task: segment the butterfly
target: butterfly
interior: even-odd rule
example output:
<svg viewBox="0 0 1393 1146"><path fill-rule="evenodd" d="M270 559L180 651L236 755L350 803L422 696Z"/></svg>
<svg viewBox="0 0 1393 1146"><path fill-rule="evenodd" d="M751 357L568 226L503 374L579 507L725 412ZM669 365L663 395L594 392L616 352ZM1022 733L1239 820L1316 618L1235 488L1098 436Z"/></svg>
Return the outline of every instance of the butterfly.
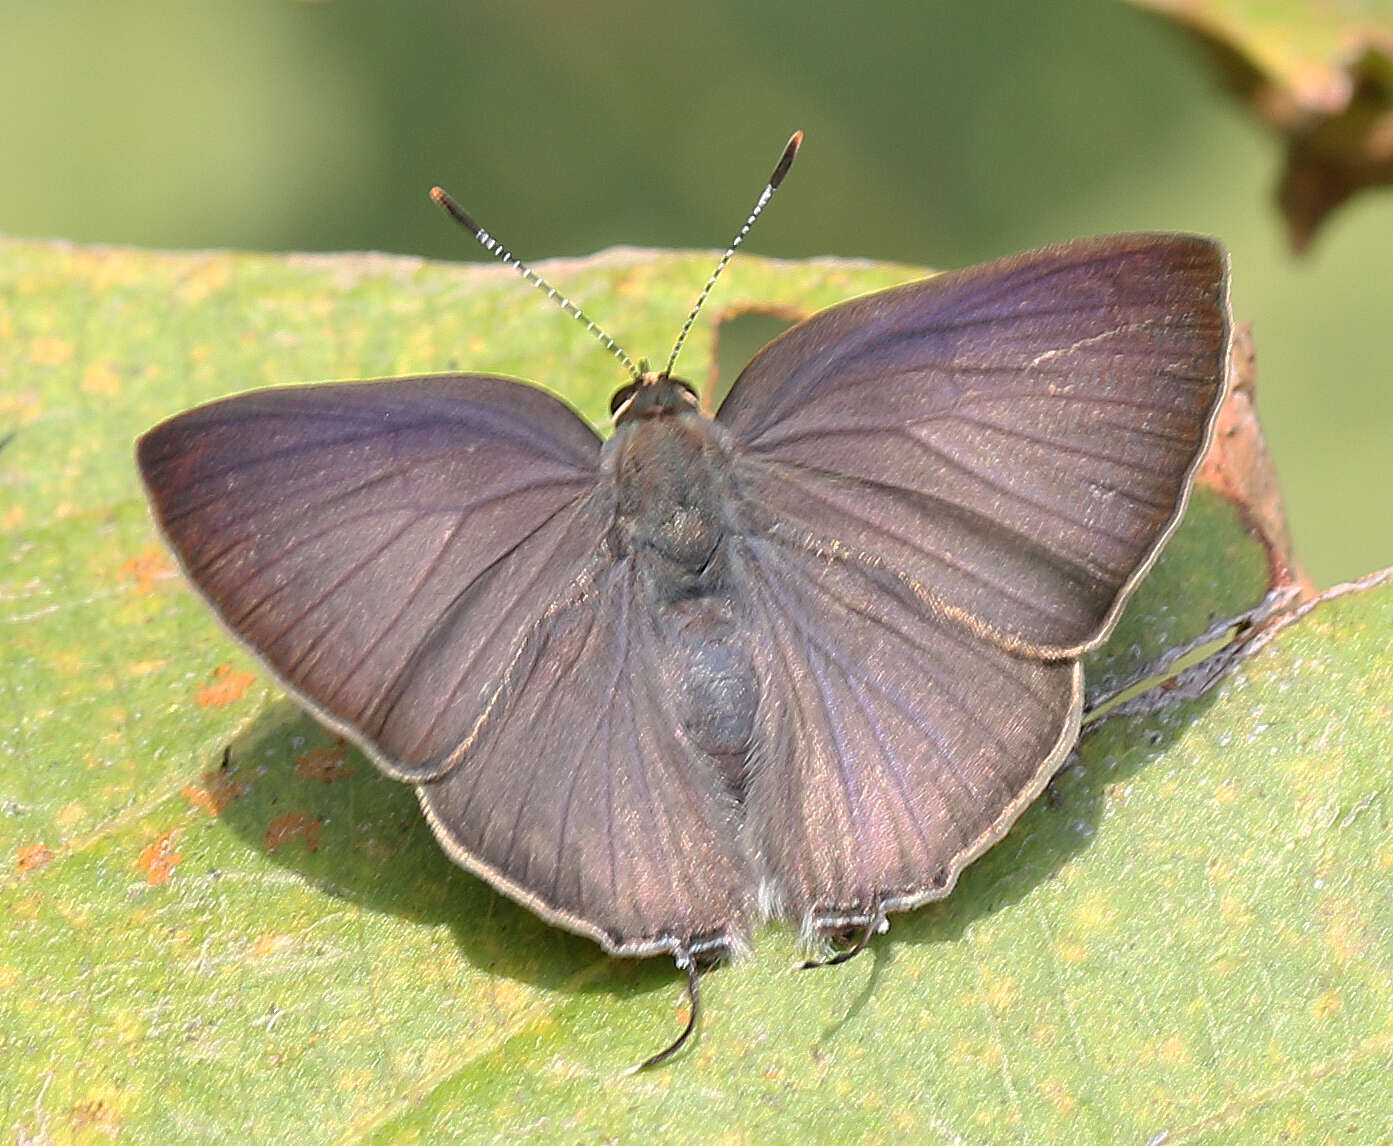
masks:
<svg viewBox="0 0 1393 1146"><path fill-rule="evenodd" d="M948 895L963 867L998 840L1047 782L1077 740L1083 701L1082 655L1100 644L1179 520L1223 397L1229 338L1227 255L1215 240L1181 235L1122 235L1064 243L849 300L795 325L754 355L712 417L672 370L637 371L613 399L614 432L606 441L556 396L509 377L463 374L262 389L173 416L140 438L137 458L159 526L190 580L229 629L309 712L358 745L386 775L414 786L432 831L451 858L550 922L590 937L616 956L670 954L688 971L692 1018L672 1053L696 1023L696 970L743 948L760 919L789 918L808 943L864 941L893 913ZM759 205L787 171L796 136Z"/></svg>

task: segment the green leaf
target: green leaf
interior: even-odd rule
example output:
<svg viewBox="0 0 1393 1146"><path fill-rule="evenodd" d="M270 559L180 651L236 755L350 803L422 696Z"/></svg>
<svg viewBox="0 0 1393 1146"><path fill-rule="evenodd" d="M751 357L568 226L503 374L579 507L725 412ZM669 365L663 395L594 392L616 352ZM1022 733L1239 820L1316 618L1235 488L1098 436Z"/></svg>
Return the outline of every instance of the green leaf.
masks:
<svg viewBox="0 0 1393 1146"><path fill-rule="evenodd" d="M0 1049L4 1127L17 1140L159 1142L693 1141L1144 1142L1165 1130L1170 1142L1374 1141L1393 1132L1385 1090L1393 1052L1387 885L1393 858L1387 791L1393 583L1325 602L1280 634L1213 693L1148 717L1104 721L1054 788L940 905L895 919L891 933L848 967L797 973L792 935L771 926L753 956L705 978L700 1036L669 1066L628 1079L619 1073L675 1036L685 1005L671 961L608 960L593 943L550 928L442 858L410 795L294 709L229 642L175 574L149 523L130 456L133 438L155 421L199 401L261 384L460 368L516 373L555 388L598 422L620 377L576 323L559 318L506 271L373 256L305 258L149 253L0 241L0 452L0 852L10 863L0 883ZM1125 676L1262 596L1265 558L1225 501L1204 492L1096 665L1096 677ZM662 357L711 257L618 251L543 269L633 353ZM726 310L802 311L913 276L909 267L743 259L720 288ZM716 323L703 323L685 354L687 376L705 383Z"/></svg>

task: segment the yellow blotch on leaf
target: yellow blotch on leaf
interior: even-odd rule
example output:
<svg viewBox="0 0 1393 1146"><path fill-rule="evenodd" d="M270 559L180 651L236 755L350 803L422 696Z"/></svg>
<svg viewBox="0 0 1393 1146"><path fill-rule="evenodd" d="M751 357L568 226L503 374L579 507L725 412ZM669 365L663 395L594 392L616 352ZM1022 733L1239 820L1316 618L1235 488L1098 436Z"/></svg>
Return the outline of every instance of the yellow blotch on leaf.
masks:
<svg viewBox="0 0 1393 1146"><path fill-rule="evenodd" d="M1085 896L1073 913L1074 920L1081 929L1091 932L1103 931L1111 927L1117 918L1117 910L1108 897L1101 893L1095 892Z"/></svg>
<svg viewBox="0 0 1393 1146"><path fill-rule="evenodd" d="M181 302L191 304L201 302L215 292L225 287L230 280L233 261L230 257L220 256L212 256L202 263L190 274L182 279L178 292Z"/></svg>
<svg viewBox="0 0 1393 1146"><path fill-rule="evenodd" d="M113 396L119 394L121 389L121 377L109 361L102 360L87 365L80 382L80 388L85 392L105 396Z"/></svg>
<svg viewBox="0 0 1393 1146"><path fill-rule="evenodd" d="M434 327L427 325L413 328L402 341L405 362L427 362L438 361L440 357L436 344L437 332Z"/></svg>
<svg viewBox="0 0 1393 1146"><path fill-rule="evenodd" d="M148 272L140 259L131 257L128 252L114 249L78 249L73 250L67 269L73 278L86 282L96 291L102 291L118 286L126 286L145 281L144 277Z"/></svg>
<svg viewBox="0 0 1393 1146"><path fill-rule="evenodd" d="M1235 868L1232 862L1223 858L1217 858L1209 864L1207 873L1210 882L1218 884L1229 882L1234 876Z"/></svg>
<svg viewBox="0 0 1393 1146"><path fill-rule="evenodd" d="M1173 1066L1188 1064L1191 1060L1191 1055L1187 1044L1177 1036L1171 1036L1164 1040L1159 1046L1159 1057L1166 1063Z"/></svg>
<svg viewBox="0 0 1393 1146"><path fill-rule="evenodd" d="M293 948L296 942L291 936L281 933L273 933L260 936L254 942L250 953L253 958L259 959L283 953Z"/></svg>
<svg viewBox="0 0 1393 1146"><path fill-rule="evenodd" d="M28 351L29 360L35 365L48 366L62 365L70 360L74 354L72 344L65 340L51 336L38 336L31 340Z"/></svg>
<svg viewBox="0 0 1393 1146"><path fill-rule="evenodd" d="M356 1070L341 1072L334 1077L340 1092L349 1095L369 1092L374 1083L378 1081L375 1075L367 1070Z"/></svg>
<svg viewBox="0 0 1393 1146"><path fill-rule="evenodd" d="M957 1065L970 1064L974 1065L980 1062L983 1056L981 1048L976 1043L964 1038L957 1038L950 1051L950 1060ZM964 1000L964 1005L971 1005L971 1000Z"/></svg>
<svg viewBox="0 0 1393 1146"><path fill-rule="evenodd" d="M38 896L27 896L14 901L9 907L9 919L37 919L44 902Z"/></svg>
<svg viewBox="0 0 1393 1146"><path fill-rule="evenodd" d="M1327 926L1325 936L1326 942L1336 962L1343 964L1353 961L1362 955L1368 947L1368 938L1362 921L1350 910L1341 910L1334 915Z"/></svg>
<svg viewBox="0 0 1393 1146"><path fill-rule="evenodd" d="M1215 977L1224 977L1234 973L1241 965L1239 960L1231 956L1223 956L1216 959L1211 965L1211 969Z"/></svg>
<svg viewBox="0 0 1393 1146"><path fill-rule="evenodd" d="M1248 903L1234 895L1222 895L1219 900L1220 911L1226 921L1237 927L1244 927L1251 926L1255 921L1256 916Z"/></svg>
<svg viewBox="0 0 1393 1146"><path fill-rule="evenodd" d="M1322 1023L1328 1020L1342 1010L1342 1000L1337 992L1331 991L1322 994L1315 999L1310 1006L1309 1011L1312 1020L1317 1023Z"/></svg>
<svg viewBox="0 0 1393 1146"><path fill-rule="evenodd" d="M1014 1004L1018 990L1018 984L1015 978L1009 975L995 976L989 971L984 970L982 976L982 987L981 996L983 1000L991 1009L1001 1011L1009 1008Z"/></svg>
<svg viewBox="0 0 1393 1146"><path fill-rule="evenodd" d="M13 424L28 425L38 421L45 410L39 390L35 387L27 387L20 389L13 386L12 380L7 380L8 389L0 386L0 412L8 416Z"/></svg>
<svg viewBox="0 0 1393 1146"><path fill-rule="evenodd" d="M1055 949L1056 956L1061 962L1069 964L1076 964L1084 962L1087 957L1087 950L1083 944L1070 940L1059 942Z"/></svg>
<svg viewBox="0 0 1393 1146"><path fill-rule="evenodd" d="M1068 1115L1076 1109L1076 1099L1058 1082L1047 1082L1042 1084L1039 1089L1044 1098L1061 1114Z"/></svg>

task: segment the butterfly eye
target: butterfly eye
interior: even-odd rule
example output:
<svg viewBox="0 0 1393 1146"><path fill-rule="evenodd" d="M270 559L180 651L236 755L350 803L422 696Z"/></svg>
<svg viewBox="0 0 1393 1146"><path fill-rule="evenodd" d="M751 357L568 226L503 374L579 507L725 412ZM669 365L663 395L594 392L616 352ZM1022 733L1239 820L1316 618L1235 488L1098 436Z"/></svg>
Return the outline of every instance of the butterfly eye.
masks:
<svg viewBox="0 0 1393 1146"><path fill-rule="evenodd" d="M610 405L610 412L611 416L617 415L622 407L631 401L641 388L641 383L633 382L622 387L613 395Z"/></svg>

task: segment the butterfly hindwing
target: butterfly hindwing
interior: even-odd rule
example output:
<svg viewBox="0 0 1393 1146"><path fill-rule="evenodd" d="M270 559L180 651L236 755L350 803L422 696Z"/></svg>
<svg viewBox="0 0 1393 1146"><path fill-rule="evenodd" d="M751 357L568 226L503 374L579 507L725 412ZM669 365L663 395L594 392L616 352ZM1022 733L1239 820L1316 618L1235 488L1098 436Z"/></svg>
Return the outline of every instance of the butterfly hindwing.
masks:
<svg viewBox="0 0 1393 1146"><path fill-rule="evenodd" d="M1077 736L1082 674L1076 662L1025 658L981 638L919 597L909 583L882 568L839 557L786 527L750 544L748 581L765 668L765 702L747 811L749 830L760 846L781 913L801 922L805 935L824 934L947 894L962 867L999 837L1047 781Z"/></svg>
<svg viewBox="0 0 1393 1146"><path fill-rule="evenodd" d="M743 940L754 895L753 872L736 834L737 810L711 762L681 733L666 679L662 643L630 556L601 566L574 599L557 605L528 639L465 757L452 771L420 787L419 796L437 835L452 855L548 918L591 935L613 952L634 955L668 951L680 956L703 948L721 953Z"/></svg>

